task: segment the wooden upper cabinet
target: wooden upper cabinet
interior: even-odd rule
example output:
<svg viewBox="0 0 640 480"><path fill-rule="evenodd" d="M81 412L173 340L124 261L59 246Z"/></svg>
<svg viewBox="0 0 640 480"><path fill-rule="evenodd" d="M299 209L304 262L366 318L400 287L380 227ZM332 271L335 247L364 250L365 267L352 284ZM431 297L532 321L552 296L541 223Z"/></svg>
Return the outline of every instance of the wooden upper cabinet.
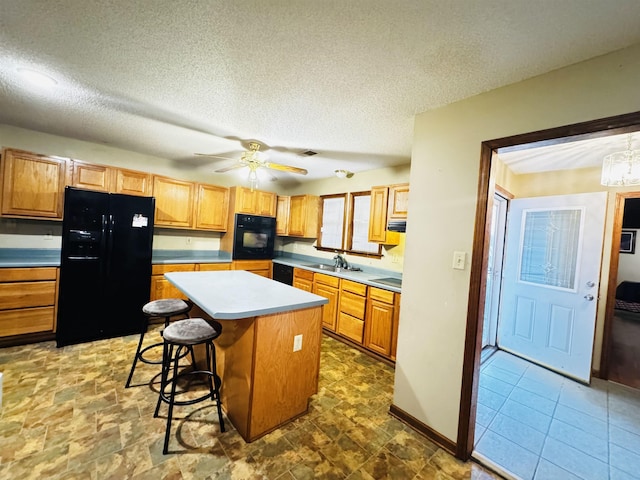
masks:
<svg viewBox="0 0 640 480"><path fill-rule="evenodd" d="M309 238L317 238L318 220L320 201L319 197L311 195L298 195L290 197L290 207L289 218L288 235L291 236Z"/></svg>
<svg viewBox="0 0 640 480"><path fill-rule="evenodd" d="M196 220L195 227L198 229L221 231L226 231L227 227L229 200L229 189L224 187L202 184L197 185L198 192L196 206Z"/></svg>
<svg viewBox="0 0 640 480"><path fill-rule="evenodd" d="M152 176L150 173L125 169L115 168L113 170L112 191L116 193L139 196L151 196L153 187L152 180Z"/></svg>
<svg viewBox="0 0 640 480"><path fill-rule="evenodd" d="M105 192L109 192L111 185L111 169L105 166L88 163L82 161L74 160L72 162L73 173L72 176L72 185L75 187L98 191Z"/></svg>
<svg viewBox="0 0 640 480"><path fill-rule="evenodd" d="M234 213L241 213L275 217L276 211L277 197L275 193L258 190L251 191L249 188L237 186L231 189L233 195L235 195L234 202Z"/></svg>
<svg viewBox="0 0 640 480"><path fill-rule="evenodd" d="M399 184L397 185L393 185L389 187L388 220L406 220L407 216L408 208L409 184Z"/></svg>
<svg viewBox="0 0 640 480"><path fill-rule="evenodd" d="M283 236L287 236L288 234L289 223L290 201L290 196L277 196L276 219L276 235Z"/></svg>
<svg viewBox="0 0 640 480"><path fill-rule="evenodd" d="M154 176L153 183L153 195L156 199L155 204L156 208L154 225L177 228L192 228L194 223L193 218L195 185L191 182L183 181L161 176Z"/></svg>
<svg viewBox="0 0 640 480"><path fill-rule="evenodd" d="M19 150L4 148L2 154L2 204L1 209L2 215L13 216L57 219L61 219L63 214L64 185L71 183L71 172L70 163L67 159L36 154Z"/></svg>
<svg viewBox="0 0 640 480"><path fill-rule="evenodd" d="M276 216L276 210L277 196L274 192L258 191L254 191L256 194L256 214L258 215L274 217Z"/></svg>
<svg viewBox="0 0 640 480"><path fill-rule="evenodd" d="M370 214L368 240L372 242L377 242L384 243L386 240L387 212L389 188L386 186L379 186L371 188L371 193Z"/></svg>

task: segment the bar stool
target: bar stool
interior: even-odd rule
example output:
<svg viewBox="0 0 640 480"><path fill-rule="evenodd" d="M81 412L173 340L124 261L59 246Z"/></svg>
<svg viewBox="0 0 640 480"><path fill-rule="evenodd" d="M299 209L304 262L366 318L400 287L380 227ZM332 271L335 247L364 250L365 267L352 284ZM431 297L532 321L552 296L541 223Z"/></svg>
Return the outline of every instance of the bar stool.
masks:
<svg viewBox="0 0 640 480"><path fill-rule="evenodd" d="M168 403L167 423L164 442L163 453L167 454L174 405L191 405L209 399L216 401L218 417L221 432L225 431L219 391L222 382L216 371L216 359L215 346L213 342L222 332L222 326L216 321L206 321L201 318L191 318L174 322L164 330L163 336L164 342L161 384L154 417L158 417L161 402ZM181 380L190 378L195 376L205 376L208 389L207 393L196 398L181 400L176 400L176 386ZM204 345L206 354L206 365L204 370L197 370L193 347L197 345ZM179 360L190 351L194 369L179 371ZM178 394L187 393L188 383L185 390L181 390ZM166 391L170 386L170 392Z"/></svg>
<svg viewBox="0 0 640 480"><path fill-rule="evenodd" d="M125 387L129 388L138 361L149 364L162 364L162 360L152 360L144 358L144 354L149 350L153 348L163 346L161 342L142 348L144 337L148 329L150 319L157 317L164 318L165 328L169 326L171 317L179 315L185 315L188 319L189 313L193 305L181 299L173 298L156 300L149 302L143 306L142 310L145 316L142 330L136 352L128 378Z"/></svg>

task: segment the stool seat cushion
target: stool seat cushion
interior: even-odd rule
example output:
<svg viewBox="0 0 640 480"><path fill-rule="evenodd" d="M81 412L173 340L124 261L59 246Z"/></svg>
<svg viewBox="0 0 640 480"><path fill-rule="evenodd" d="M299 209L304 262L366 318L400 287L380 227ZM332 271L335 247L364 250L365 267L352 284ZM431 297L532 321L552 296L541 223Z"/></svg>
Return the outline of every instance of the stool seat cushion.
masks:
<svg viewBox="0 0 640 480"><path fill-rule="evenodd" d="M192 318L174 322L163 331L163 337L165 341L176 344L185 345L193 345L217 338L221 332L221 325L217 322L212 322L213 325L201 318Z"/></svg>
<svg viewBox="0 0 640 480"><path fill-rule="evenodd" d="M168 299L162 299L151 301L144 305L142 309L145 314L152 316L170 316L184 313L190 310L190 305L183 300L175 298L170 298Z"/></svg>

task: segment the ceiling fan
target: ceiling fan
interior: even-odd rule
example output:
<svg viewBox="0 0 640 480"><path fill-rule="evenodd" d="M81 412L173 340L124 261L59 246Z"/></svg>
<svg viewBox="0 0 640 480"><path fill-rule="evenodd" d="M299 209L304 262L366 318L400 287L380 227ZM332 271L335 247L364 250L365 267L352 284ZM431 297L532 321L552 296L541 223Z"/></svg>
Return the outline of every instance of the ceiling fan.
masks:
<svg viewBox="0 0 640 480"><path fill-rule="evenodd" d="M309 172L306 169L267 161L266 155L260 151L261 144L253 141L249 143L249 149L243 153L237 164L215 170L216 173L224 173L228 171L244 167L249 167L249 181L252 192L257 186L258 181L257 170L260 168L265 168L305 175ZM215 155L201 154L195 154L200 155L215 157ZM220 158L229 158L227 157L217 157Z"/></svg>

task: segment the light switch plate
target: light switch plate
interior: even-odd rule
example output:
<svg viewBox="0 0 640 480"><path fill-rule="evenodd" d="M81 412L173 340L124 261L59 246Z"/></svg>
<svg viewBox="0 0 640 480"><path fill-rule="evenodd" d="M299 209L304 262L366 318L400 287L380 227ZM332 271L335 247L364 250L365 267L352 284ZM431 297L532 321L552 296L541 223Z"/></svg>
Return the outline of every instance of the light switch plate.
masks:
<svg viewBox="0 0 640 480"><path fill-rule="evenodd" d="M302 349L302 334L301 334L294 336L294 341L293 350L294 352L298 351Z"/></svg>
<svg viewBox="0 0 640 480"><path fill-rule="evenodd" d="M466 257L466 252L458 251L454 251L453 258L453 263L452 268L455 269L463 270L465 269Z"/></svg>

